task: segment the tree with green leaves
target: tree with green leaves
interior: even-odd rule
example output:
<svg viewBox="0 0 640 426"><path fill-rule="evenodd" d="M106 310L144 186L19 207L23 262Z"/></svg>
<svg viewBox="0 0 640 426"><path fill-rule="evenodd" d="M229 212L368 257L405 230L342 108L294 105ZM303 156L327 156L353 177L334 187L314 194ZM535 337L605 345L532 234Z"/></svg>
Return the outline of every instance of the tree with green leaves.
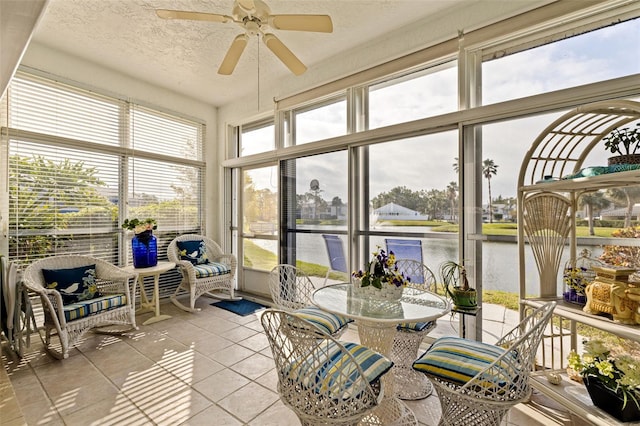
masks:
<svg viewBox="0 0 640 426"><path fill-rule="evenodd" d="M26 259L35 258L56 248L61 241L58 231L64 230L69 232L70 223L75 228L86 227L91 217L99 217L115 227L117 208L98 189L107 186L98 176L97 168L87 166L83 161L74 161L67 159L57 162L38 155L31 157L12 155L9 160L9 217L10 227L16 230L19 237L11 236L9 240L9 251L12 256ZM104 213L96 216L98 210Z"/></svg>
<svg viewBox="0 0 640 426"><path fill-rule="evenodd" d="M605 194L601 190L596 192L583 194L579 200L579 208L586 208L586 214L588 222L589 231L589 235L593 236L595 235L594 226L594 217L595 213L600 211L603 209L608 207L611 203L608 199L605 198Z"/></svg>
<svg viewBox="0 0 640 426"><path fill-rule="evenodd" d="M452 221L456 222L456 202L458 198L458 190L459 190L457 182L451 181L446 189L447 197L449 200L451 208L450 212L450 216Z"/></svg>
<svg viewBox="0 0 640 426"><path fill-rule="evenodd" d="M491 187L491 181L492 177L496 175L497 171L498 165L495 164L493 160L489 159L485 159L483 162L482 175L487 179L488 185L488 194L489 202L488 206L489 210L489 219L491 224L493 221L493 215Z"/></svg>
<svg viewBox="0 0 640 426"><path fill-rule="evenodd" d="M635 203L640 199L640 186L631 186L633 187L615 188L611 188L606 191L606 195L616 203L626 205L626 209L624 227L628 229L631 225L631 220Z"/></svg>

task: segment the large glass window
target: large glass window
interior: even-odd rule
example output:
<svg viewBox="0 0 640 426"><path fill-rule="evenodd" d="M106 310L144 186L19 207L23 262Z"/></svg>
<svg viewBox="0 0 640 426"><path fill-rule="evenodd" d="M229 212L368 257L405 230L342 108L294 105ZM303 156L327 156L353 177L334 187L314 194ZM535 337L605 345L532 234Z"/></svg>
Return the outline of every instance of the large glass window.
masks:
<svg viewBox="0 0 640 426"><path fill-rule="evenodd" d="M9 254L12 260L26 262L52 254L90 254L116 264L130 263L129 239L120 226L125 218L156 218L158 225L159 254L166 257L166 246L177 234L187 232L202 232L202 201L204 166L202 155L203 125L174 115L103 96L20 72L12 82L8 95L8 128L3 129L3 135L8 135L9 159ZM163 281L175 280L179 274L165 274Z"/></svg>
<svg viewBox="0 0 640 426"><path fill-rule="evenodd" d="M240 138L239 156L244 156L275 150L275 138L273 122L269 121L261 123L246 126L242 126L242 130Z"/></svg>
<svg viewBox="0 0 640 426"><path fill-rule="evenodd" d="M244 170L242 176L243 193L242 200L243 211L242 218L242 232L243 238L242 243L244 254L241 264L245 267L267 271L271 270L278 262L277 240L278 210L278 175L276 166L258 168Z"/></svg>
<svg viewBox="0 0 640 426"><path fill-rule="evenodd" d="M624 76L640 73L640 62L637 57L637 47L640 42L640 19L632 20L540 46L483 63L482 68L482 76L483 104L489 104L548 92Z"/></svg>
<svg viewBox="0 0 640 426"><path fill-rule="evenodd" d="M411 121L457 110L458 103L457 88L457 63L454 61L449 63L371 86L369 90L369 128L374 129L379 127Z"/></svg>
<svg viewBox="0 0 640 426"><path fill-rule="evenodd" d="M341 98L336 100L334 99L312 107L299 110L295 112L295 144L299 145L306 143L330 138L345 135L347 131L347 104L345 98Z"/></svg>
<svg viewBox="0 0 640 426"><path fill-rule="evenodd" d="M347 150L283 161L284 190L287 195L284 221L287 225L285 240L285 263L295 263L311 276L324 279L328 269L335 269L333 278L344 280L348 278L346 267L346 253L348 249L346 243L347 218L349 213L347 188L348 177ZM339 277L338 272L343 272Z"/></svg>
<svg viewBox="0 0 640 426"><path fill-rule="evenodd" d="M457 232L459 193L456 168L457 146L457 130L373 145L369 147L369 198L370 230L376 233L369 238L370 249L374 250L377 246L387 249L388 240L392 238L408 239L407 244L411 244L411 240L419 239L422 246L422 260L435 271L443 261L457 259L457 243L456 234L447 231Z"/></svg>

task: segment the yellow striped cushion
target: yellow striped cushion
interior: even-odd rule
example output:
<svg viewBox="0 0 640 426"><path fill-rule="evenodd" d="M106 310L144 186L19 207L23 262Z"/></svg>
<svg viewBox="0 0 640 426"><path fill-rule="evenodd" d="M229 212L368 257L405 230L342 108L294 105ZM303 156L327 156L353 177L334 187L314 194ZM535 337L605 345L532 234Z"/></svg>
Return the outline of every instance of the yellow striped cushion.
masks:
<svg viewBox="0 0 640 426"><path fill-rule="evenodd" d="M64 314L66 321L70 321L85 317L107 310L126 305L127 297L123 294L119 294L115 295L109 295L65 305L63 308Z"/></svg>
<svg viewBox="0 0 640 426"><path fill-rule="evenodd" d="M431 347L412 365L414 369L451 382L463 385L491 364L505 352L504 348L472 340L455 337L443 337L435 340ZM496 376L486 378L488 387L498 386L503 387L517 380L517 374L511 364L515 361L515 356L506 358L498 365L500 373Z"/></svg>
<svg viewBox="0 0 640 426"><path fill-rule="evenodd" d="M358 371L354 362L346 362L348 355L340 349L334 341L323 341L315 350L302 360L293 362L288 373L289 378L318 393L327 395L332 399L347 399L356 397L362 393L364 382L357 386L355 381L358 376ZM393 366L393 362L382 355L364 346L349 342L341 342L348 352L352 354L356 362L362 368L366 382L371 383L375 382Z"/></svg>
<svg viewBox="0 0 640 426"><path fill-rule="evenodd" d="M296 315L311 323L326 333L331 335L339 330L353 320L324 311L314 306L310 306L293 311Z"/></svg>
<svg viewBox="0 0 640 426"><path fill-rule="evenodd" d="M201 264L194 266L196 278L203 278L221 275L228 274L231 272L229 266L221 263L210 262L205 264Z"/></svg>

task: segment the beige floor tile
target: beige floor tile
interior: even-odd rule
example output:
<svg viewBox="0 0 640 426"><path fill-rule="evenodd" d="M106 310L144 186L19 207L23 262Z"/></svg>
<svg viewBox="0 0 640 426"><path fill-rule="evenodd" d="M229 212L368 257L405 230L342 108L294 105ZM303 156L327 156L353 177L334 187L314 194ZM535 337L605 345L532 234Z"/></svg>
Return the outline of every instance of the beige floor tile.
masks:
<svg viewBox="0 0 640 426"><path fill-rule="evenodd" d="M215 424L217 426L238 426L243 425L243 422L233 416L232 415L216 405L213 405L185 421L182 425L189 426L210 426Z"/></svg>
<svg viewBox="0 0 640 426"><path fill-rule="evenodd" d="M269 371L274 369L275 365L273 359L269 358L257 353L231 366L230 368L239 373L252 380L256 379Z"/></svg>
<svg viewBox="0 0 640 426"><path fill-rule="evenodd" d="M236 344L232 344L232 345L214 353L210 355L212 359L226 366L230 366L235 364L244 359L249 357L255 353L255 352L242 346Z"/></svg>
<svg viewBox="0 0 640 426"><path fill-rule="evenodd" d="M68 390L55 395L50 395L53 402L58 412L63 418L68 415L74 412L105 400L109 401L113 404L116 400L118 396L118 390L114 385L103 378L92 382L74 385L70 387L66 386Z"/></svg>
<svg viewBox="0 0 640 426"><path fill-rule="evenodd" d="M246 385L250 382L247 378L230 369L226 369L212 375L205 379L193 385L194 390L195 389L211 400L217 402Z"/></svg>
<svg viewBox="0 0 640 426"><path fill-rule="evenodd" d="M66 425L72 426L99 425L103 426L112 425L144 426L150 424L150 419L128 399L123 395L119 395L114 399L106 399L76 411L67 415L62 416Z"/></svg>
<svg viewBox="0 0 640 426"><path fill-rule="evenodd" d="M276 403L272 404L269 408L259 415L248 424L251 426L297 426L302 425L300 421L292 410L287 407L280 401L276 401Z"/></svg>
<svg viewBox="0 0 640 426"><path fill-rule="evenodd" d="M235 327L224 332L220 333L220 336L225 338L236 343L240 342L257 334L258 332L252 329L242 326L235 324Z"/></svg>
<svg viewBox="0 0 640 426"><path fill-rule="evenodd" d="M237 343L252 350L257 352L267 348L269 348L269 343L267 338L265 334L261 333L257 333L252 336Z"/></svg>
<svg viewBox="0 0 640 426"><path fill-rule="evenodd" d="M256 383L252 382L219 401L218 405L238 417L245 422L249 422L265 410L280 398L278 394L261 386ZM250 404L246 403L251 400Z"/></svg>
<svg viewBox="0 0 640 426"><path fill-rule="evenodd" d="M266 373L254 380L257 381L256 382L269 389L276 391L278 383L278 376L274 368Z"/></svg>
<svg viewBox="0 0 640 426"><path fill-rule="evenodd" d="M235 344L231 341L216 335L211 335L213 336L203 340L199 340L193 344L193 348L200 353L208 357L213 358L213 355Z"/></svg>
<svg viewBox="0 0 640 426"><path fill-rule="evenodd" d="M164 359L160 360L158 364L173 374L188 385L192 385L224 369L225 366L191 349L178 353L167 353Z"/></svg>
<svg viewBox="0 0 640 426"><path fill-rule="evenodd" d="M135 402L140 408L155 424L162 425L173 425L182 423L205 410L213 405L211 401L198 392L188 386L176 387L169 390L156 393L152 399L143 403Z"/></svg>
<svg viewBox="0 0 640 426"><path fill-rule="evenodd" d="M23 413L24 418L28 425L63 425L65 424L53 405L47 400L39 400L35 399L31 402L26 404L21 404L21 408Z"/></svg>
<svg viewBox="0 0 640 426"><path fill-rule="evenodd" d="M192 318L187 319L188 322L197 326L207 331L224 337L224 333L234 329L240 327L238 323L217 317L211 314L208 309L192 316Z"/></svg>

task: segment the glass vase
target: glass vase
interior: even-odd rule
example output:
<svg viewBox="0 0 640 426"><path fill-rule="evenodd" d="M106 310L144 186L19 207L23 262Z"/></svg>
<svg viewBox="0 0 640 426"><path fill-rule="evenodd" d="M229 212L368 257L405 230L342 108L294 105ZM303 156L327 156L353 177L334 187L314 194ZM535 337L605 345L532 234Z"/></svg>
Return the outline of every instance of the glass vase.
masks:
<svg viewBox="0 0 640 426"><path fill-rule="evenodd" d="M132 239L132 255L134 268L145 268L155 266L157 265L157 238L153 235L151 230L148 230L135 235Z"/></svg>

